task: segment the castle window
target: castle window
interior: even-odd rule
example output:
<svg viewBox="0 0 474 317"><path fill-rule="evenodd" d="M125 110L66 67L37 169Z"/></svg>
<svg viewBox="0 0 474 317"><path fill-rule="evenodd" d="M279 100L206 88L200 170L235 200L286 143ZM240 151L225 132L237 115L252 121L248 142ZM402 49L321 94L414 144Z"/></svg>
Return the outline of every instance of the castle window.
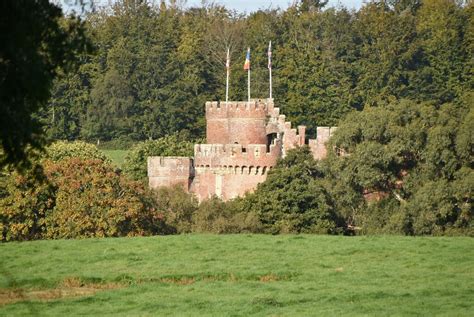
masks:
<svg viewBox="0 0 474 317"><path fill-rule="evenodd" d="M242 150L243 153L246 153L246 151L247 153L246 148L243 147Z"/></svg>
<svg viewBox="0 0 474 317"><path fill-rule="evenodd" d="M277 133L271 133L267 135L267 139L266 150L268 154L270 151L270 145L276 144L275 143L275 139L277 139L278 138Z"/></svg>

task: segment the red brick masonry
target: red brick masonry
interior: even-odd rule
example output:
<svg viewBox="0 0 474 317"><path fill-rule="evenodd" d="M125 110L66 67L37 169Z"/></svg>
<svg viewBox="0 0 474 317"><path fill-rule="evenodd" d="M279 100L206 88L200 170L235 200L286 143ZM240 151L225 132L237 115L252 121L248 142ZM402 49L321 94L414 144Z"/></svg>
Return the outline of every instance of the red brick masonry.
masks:
<svg viewBox="0 0 474 317"><path fill-rule="evenodd" d="M285 121L285 116L279 114L279 108L275 108L272 99L247 102L206 102L207 144L196 144L194 150L194 158L184 157L148 157L148 168L149 186L153 188L181 184L183 188L195 194L200 201L215 195L225 200L232 199L256 188L257 184L265 180L268 172L289 149L305 144L305 126L300 126L296 129L292 128L290 122ZM327 155L325 144L336 128L326 127L317 127L317 139L311 139L308 143L315 158L320 159Z"/></svg>

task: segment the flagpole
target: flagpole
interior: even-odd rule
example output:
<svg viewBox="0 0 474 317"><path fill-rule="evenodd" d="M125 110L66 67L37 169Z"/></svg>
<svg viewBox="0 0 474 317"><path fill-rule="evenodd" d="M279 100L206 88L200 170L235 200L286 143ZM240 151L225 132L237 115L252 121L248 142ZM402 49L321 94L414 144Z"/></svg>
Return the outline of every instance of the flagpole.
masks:
<svg viewBox="0 0 474 317"><path fill-rule="evenodd" d="M270 99L272 99L272 71L271 67L269 71L270 81Z"/></svg>
<svg viewBox="0 0 474 317"><path fill-rule="evenodd" d="M250 69L249 67L248 74L248 101L249 103L251 98L250 89L251 85L250 84Z"/></svg>
<svg viewBox="0 0 474 317"><path fill-rule="evenodd" d="M270 87L269 96L271 100L272 98L272 57L271 44L271 40L269 43L268 59L269 77L269 81Z"/></svg>
<svg viewBox="0 0 474 317"><path fill-rule="evenodd" d="M230 69L230 50L228 47L227 54L226 67L227 71L226 80L226 104L228 104L229 89L229 85Z"/></svg>

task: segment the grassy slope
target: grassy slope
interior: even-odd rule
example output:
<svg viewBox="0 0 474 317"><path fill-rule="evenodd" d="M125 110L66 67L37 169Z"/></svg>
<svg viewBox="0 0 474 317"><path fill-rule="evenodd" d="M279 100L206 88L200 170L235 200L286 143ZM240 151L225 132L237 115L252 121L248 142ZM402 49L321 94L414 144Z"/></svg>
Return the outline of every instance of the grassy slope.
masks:
<svg viewBox="0 0 474 317"><path fill-rule="evenodd" d="M128 287L100 292L92 296L43 302L21 302L0 307L0 316L33 314L48 315L123 315L238 316L259 315L263 316L344 315L432 315L471 316L474 309L474 242L473 238L383 237L343 237L302 235L298 236L224 235L184 235L162 237L50 241L0 244L0 288L46 288L55 286L68 277L77 277L85 281L106 282L127 282ZM165 282L173 279L184 283Z"/></svg>
<svg viewBox="0 0 474 317"><path fill-rule="evenodd" d="M106 156L110 158L115 165L120 168L123 164L126 156L128 152L127 150L104 150L106 149L102 150Z"/></svg>

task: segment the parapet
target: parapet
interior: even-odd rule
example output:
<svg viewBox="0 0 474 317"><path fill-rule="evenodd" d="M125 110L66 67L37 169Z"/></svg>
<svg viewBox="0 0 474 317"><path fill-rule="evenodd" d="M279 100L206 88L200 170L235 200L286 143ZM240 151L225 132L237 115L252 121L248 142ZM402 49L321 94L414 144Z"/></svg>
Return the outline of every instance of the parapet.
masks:
<svg viewBox="0 0 474 317"><path fill-rule="evenodd" d="M250 101L238 101L220 102L214 101L210 102L206 102L205 108L206 112L206 119L221 118L265 118L268 113L269 105L265 101L258 99L259 100L254 99Z"/></svg>
<svg viewBox="0 0 474 317"><path fill-rule="evenodd" d="M267 144L250 144L244 147L242 144L196 144L194 153L195 155L195 166L205 166L214 167L226 165L250 165L273 166L281 155L281 142L277 140L274 144L272 144L267 148Z"/></svg>

